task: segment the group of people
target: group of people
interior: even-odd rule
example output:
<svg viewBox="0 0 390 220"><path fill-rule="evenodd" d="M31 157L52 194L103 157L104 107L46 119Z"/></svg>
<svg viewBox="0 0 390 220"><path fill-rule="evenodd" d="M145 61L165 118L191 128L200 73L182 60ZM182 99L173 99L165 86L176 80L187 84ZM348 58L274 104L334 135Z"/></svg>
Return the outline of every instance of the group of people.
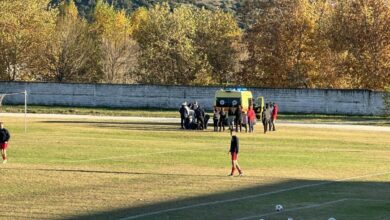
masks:
<svg viewBox="0 0 390 220"><path fill-rule="evenodd" d="M256 114L253 106L250 106L247 111L243 110L242 106L238 105L240 106L227 108L219 107L214 106L213 115L213 119L214 131L217 132L225 131L225 126L228 126L230 133L231 131L242 132L244 128L246 132L254 132L254 126L256 122ZM181 129L189 129L200 130L207 129L207 125L210 117L204 110L197 102L191 103L183 102L179 110L181 118ZM276 131L275 124L277 118L278 110L278 105L273 102L268 102L264 107L262 111L261 118L265 134L268 131Z"/></svg>
<svg viewBox="0 0 390 220"><path fill-rule="evenodd" d="M181 129L185 129L200 130L207 129L207 127L208 121L210 117L207 113L206 115L204 110L197 102L191 103L184 102L179 109L179 111L181 119Z"/></svg>
<svg viewBox="0 0 390 220"><path fill-rule="evenodd" d="M214 129L215 132L225 131L225 125L228 125L230 132L234 131L239 132L243 131L242 130L244 126L246 132L253 132L254 130L255 117L256 117L253 107L249 107L247 112L243 111L242 106L236 107L229 107L226 113L224 108L214 107L213 115Z"/></svg>

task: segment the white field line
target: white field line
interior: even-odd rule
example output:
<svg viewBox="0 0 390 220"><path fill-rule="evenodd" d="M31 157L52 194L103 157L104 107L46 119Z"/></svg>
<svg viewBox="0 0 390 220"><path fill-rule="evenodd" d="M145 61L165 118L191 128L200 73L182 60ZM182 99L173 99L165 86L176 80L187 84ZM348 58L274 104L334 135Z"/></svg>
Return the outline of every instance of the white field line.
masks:
<svg viewBox="0 0 390 220"><path fill-rule="evenodd" d="M275 194L280 193L291 191L299 189L307 188L324 185L331 184L336 182L340 182L350 180L359 179L367 177L381 176L382 175L390 174L390 171L387 171L387 172L371 174L346 178L332 181L326 181L318 183L312 184L308 184L300 186L292 187L284 189L272 191L271 192L256 194L248 196L239 197L230 199L213 201L211 202L200 203L192 205L184 206L175 208L165 209L157 211L144 213L132 216L125 217L118 220L126 220L139 218L154 215L170 212L174 211L178 211L188 209L212 205L227 203L232 202L249 199L255 198L262 197Z"/></svg>
<svg viewBox="0 0 390 220"><path fill-rule="evenodd" d="M345 198L337 200L322 203L316 204L301 207L286 209L285 208L283 212L289 212L306 209L317 208L325 206L331 205L342 202L349 201L357 201L376 202L390 202L390 201L384 200L367 199L351 198ZM260 218L269 216L281 213L279 212L273 211L275 212L272 212L256 215L235 219L238 220L245 220L255 218Z"/></svg>
<svg viewBox="0 0 390 220"><path fill-rule="evenodd" d="M180 124L180 118L149 117L122 116L105 116L83 115L59 114L38 114L28 113L26 118L61 119L81 119L104 120L111 120L143 122L177 123ZM390 127L383 126L363 125L356 125L348 123L320 123L286 122L281 121L277 123L277 126L303 127L311 128L334 129L352 130L365 131L377 131L390 132ZM24 117L24 113L0 113L0 116L5 117ZM211 120L209 124L212 124Z"/></svg>
<svg viewBox="0 0 390 220"><path fill-rule="evenodd" d="M288 212L305 209L316 208L325 206L330 205L337 203L343 202L349 200L348 198L343 198L345 199L341 199L327 202L316 204L300 207L288 209L284 209L283 212ZM265 217L281 213L279 212L274 211L272 212L262 214L245 217L236 219L237 220L245 220L254 218L258 218Z"/></svg>
<svg viewBox="0 0 390 220"><path fill-rule="evenodd" d="M93 161L108 160L126 158L140 156L145 156L159 154L163 154L179 152L195 152L195 150L173 150L171 151L165 151L149 153L137 154L125 155L121 156L109 157L102 158L88 159L72 160L68 161L60 161L63 162L71 163L84 162Z"/></svg>

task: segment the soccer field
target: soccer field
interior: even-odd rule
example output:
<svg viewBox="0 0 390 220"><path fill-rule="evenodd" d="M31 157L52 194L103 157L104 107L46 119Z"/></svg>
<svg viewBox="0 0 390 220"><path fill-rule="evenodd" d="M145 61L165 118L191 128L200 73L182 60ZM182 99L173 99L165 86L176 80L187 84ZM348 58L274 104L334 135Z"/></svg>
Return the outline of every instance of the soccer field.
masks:
<svg viewBox="0 0 390 220"><path fill-rule="evenodd" d="M245 173L244 177L228 177L230 170L230 159L227 153L230 142L229 132L216 133L210 128L206 131L180 131L178 124L84 119L28 119L28 133L24 133L24 118L2 117L5 126L11 133L11 140L8 152L9 162L0 166L1 175L0 200L0 219L265 219L326 219L333 217L338 220L390 219L390 132L356 131L333 129L294 127L279 127L277 132L262 134L258 124L254 134L239 133L240 143L239 162ZM283 212L275 212L276 204L283 204Z"/></svg>

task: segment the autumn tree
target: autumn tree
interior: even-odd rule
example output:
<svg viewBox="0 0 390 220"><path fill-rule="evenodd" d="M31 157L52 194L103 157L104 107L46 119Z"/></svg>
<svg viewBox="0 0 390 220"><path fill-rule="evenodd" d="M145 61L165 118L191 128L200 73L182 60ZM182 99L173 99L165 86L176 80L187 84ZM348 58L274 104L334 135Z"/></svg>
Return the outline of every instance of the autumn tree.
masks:
<svg viewBox="0 0 390 220"><path fill-rule="evenodd" d="M95 32L99 38L100 56L103 74L102 82L117 83L130 83L134 82L130 73L134 71L137 65L138 47L136 43L131 37L132 31L132 26L124 11L115 11L114 8L105 3L98 3L94 16L94 21L92 25Z"/></svg>
<svg viewBox="0 0 390 220"><path fill-rule="evenodd" d="M63 82L97 82L101 77L101 69L99 64L98 49L95 36L90 32L88 23L83 19L79 18L77 9L73 1L68 2L70 3L63 2L59 8L60 12L57 17L56 30L52 37L48 46L46 49L47 51L44 56L46 60L46 67L48 71L48 75L44 76L44 80Z"/></svg>
<svg viewBox="0 0 390 220"><path fill-rule="evenodd" d="M203 71L207 71L208 66L203 66L199 58L192 41L195 35L195 30L196 26L193 11L189 6L183 6L176 8L171 13L171 9L166 3L155 7L148 11L147 16L135 31L134 36L140 46L141 52L139 62L138 81L143 83L162 84L182 84L187 85L196 79L196 75Z"/></svg>
<svg viewBox="0 0 390 220"><path fill-rule="evenodd" d="M386 0L347 0L345 1L338 1L333 3L332 24L328 34L331 42L330 46L337 59L335 71L344 82L345 88L359 88L381 90L390 85L390 6Z"/></svg>
<svg viewBox="0 0 390 220"><path fill-rule="evenodd" d="M244 63L244 68L240 76L240 80L243 84L255 86L278 87L301 87L308 88L317 86L313 80L319 74L319 67L318 58L321 57L322 46L327 46L321 43L321 39L316 37L317 33L320 16L317 12L315 2L307 0L289 0L287 1L273 1L262 3L257 14L252 15L250 19L251 23L255 19L254 23L247 31L244 42L247 44L248 52L248 59Z"/></svg>
<svg viewBox="0 0 390 220"><path fill-rule="evenodd" d="M32 80L36 79L41 70L40 66L42 61L40 56L45 52L44 50L54 30L56 12L47 9L47 2L44 0L30 0L22 1L4 0L0 2L0 79L13 81L16 80Z"/></svg>
<svg viewBox="0 0 390 220"><path fill-rule="evenodd" d="M236 66L236 52L234 45L237 41L241 33L233 17L221 11L215 11L213 12L186 5L183 5L173 9L167 4L161 4L156 6L147 12L147 16L143 19L139 19L138 26L135 30L134 35L140 46L141 52L139 62L140 68L138 72L139 81L145 83L180 84L198 84L200 85L225 83L233 73Z"/></svg>
<svg viewBox="0 0 390 220"><path fill-rule="evenodd" d="M200 10L196 10L196 31L194 43L197 48L197 53L206 58L206 60L211 67L211 80L209 83L222 85L222 84L234 82L235 78L234 74L239 71L239 44L242 33L238 26L236 21L232 14L226 13L219 10L213 11L202 9Z"/></svg>

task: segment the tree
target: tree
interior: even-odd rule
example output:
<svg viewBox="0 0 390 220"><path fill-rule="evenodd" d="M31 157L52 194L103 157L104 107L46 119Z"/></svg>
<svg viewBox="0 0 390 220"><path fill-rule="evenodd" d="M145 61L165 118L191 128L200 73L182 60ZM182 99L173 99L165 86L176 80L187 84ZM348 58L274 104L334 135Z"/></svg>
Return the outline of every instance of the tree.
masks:
<svg viewBox="0 0 390 220"><path fill-rule="evenodd" d="M383 0L370 0L366 1L358 0L347 0L338 2L334 4L332 19L332 27L329 31L329 35L332 43L330 45L331 49L338 58L336 65L337 74L346 82L344 87L351 88L361 88L379 90L383 90L386 86L390 85L390 18L390 7L387 1Z"/></svg>
<svg viewBox="0 0 390 220"><path fill-rule="evenodd" d="M60 82L97 82L101 77L101 72L99 62L97 42L95 36L89 30L88 22L78 17L77 9L73 1L69 3L63 2L60 6L60 12L57 17L56 30L51 39L44 57L46 60L46 67L48 74L44 76L44 80L52 80Z"/></svg>
<svg viewBox="0 0 390 220"><path fill-rule="evenodd" d="M249 55L248 59L244 63L244 68L240 76L240 81L247 85L273 87L317 87L314 80L320 73L320 63L318 59L326 48L326 44L318 35L319 26L321 15L317 13L315 1L303 0L290 0L286 1L272 1L262 4L262 8L260 8L255 22L247 32L244 41L247 45Z"/></svg>
<svg viewBox="0 0 390 220"><path fill-rule="evenodd" d="M166 4L162 4L156 6L147 12L147 19L143 19L138 29L135 29L134 36L140 46L141 50L139 61L138 81L143 83L162 84L182 84L187 85L194 81L197 75L202 75L201 73L207 71L203 68L208 68L200 60L193 44L193 40L196 26L193 14L193 9L187 6L183 6L176 8L171 13L171 8Z"/></svg>
<svg viewBox="0 0 390 220"><path fill-rule="evenodd" d="M139 82L146 83L179 84L197 84L204 85L225 83L232 80L232 76L237 66L237 51L234 46L239 40L241 33L232 15L219 11L210 11L186 5L183 5L173 9L167 4L162 4L155 7L148 11L146 17L140 15L144 13L138 12L138 18L134 25L138 27L134 29L134 36L140 46L141 52L139 60L140 68L137 75Z"/></svg>
<svg viewBox="0 0 390 220"><path fill-rule="evenodd" d="M37 78L37 73L40 73L41 56L45 51L43 50L46 46L54 30L56 11L47 10L46 0L32 0L20 1L4 0L0 2L0 80L33 80Z"/></svg>
<svg viewBox="0 0 390 220"><path fill-rule="evenodd" d="M129 19L126 16L124 11L115 12L114 8L104 3L98 3L94 16L94 23L92 24L100 40L100 56L103 74L102 82L119 83L129 83L134 82L130 75L130 72L134 71L137 64L138 48L136 42L131 38L132 30L132 26Z"/></svg>
<svg viewBox="0 0 390 220"><path fill-rule="evenodd" d="M213 79L210 83L221 85L225 83L234 81L234 74L238 71L239 59L238 46L242 34L232 14L226 13L219 10L213 11L203 9L199 10L196 10L196 34L194 42L197 48L197 53L204 56L211 67L210 77Z"/></svg>

